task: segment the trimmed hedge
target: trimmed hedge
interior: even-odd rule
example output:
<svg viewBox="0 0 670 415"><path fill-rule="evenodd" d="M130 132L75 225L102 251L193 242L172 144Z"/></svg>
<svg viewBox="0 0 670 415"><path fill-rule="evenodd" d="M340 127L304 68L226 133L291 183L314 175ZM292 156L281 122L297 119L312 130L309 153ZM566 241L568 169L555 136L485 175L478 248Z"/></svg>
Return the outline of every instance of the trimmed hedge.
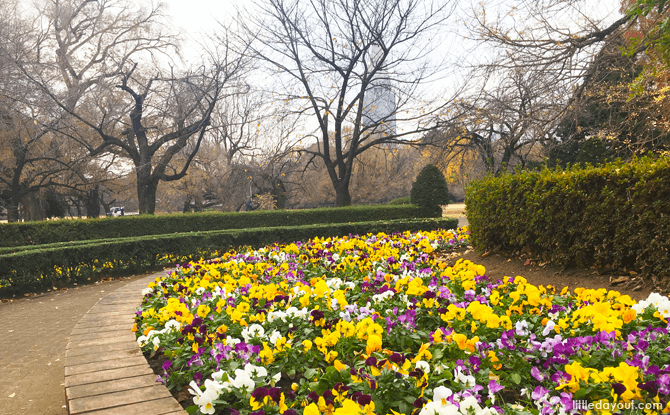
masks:
<svg viewBox="0 0 670 415"><path fill-rule="evenodd" d="M410 196L406 196L406 197L397 198L392 200L387 203L389 205L410 205L411 203L411 198Z"/></svg>
<svg viewBox="0 0 670 415"><path fill-rule="evenodd" d="M258 247L277 242L287 242L310 239L316 236L325 237L384 232L431 230L439 228L455 229L458 222L455 218L400 220L276 227L233 230L220 230L121 238L106 241L64 246L25 250L11 254L0 254L0 297L17 293L48 288L59 282L84 280L96 270L104 269L104 263L112 264L111 272L118 272L121 268L124 273L153 269L160 264L169 264L219 252L244 245Z"/></svg>
<svg viewBox="0 0 670 415"><path fill-rule="evenodd" d="M495 177L489 176L470 183L466 190L466 203L471 241L480 251L498 250L515 251L527 248L535 255L562 265L574 264L582 268L594 266L626 271L634 270L666 278L670 273L670 157L654 159L645 157L628 163L617 162L594 168L562 170L546 170L539 172L522 172Z"/></svg>
<svg viewBox="0 0 670 415"><path fill-rule="evenodd" d="M149 215L66 220L0 224L0 247L16 247L26 245L37 245L61 242L127 237L196 231L255 228L262 227L295 226L313 224L354 222L418 218L441 217L441 211L405 205L401 206L377 205L379 206L353 206L338 208L325 208L298 210L284 210L241 212L216 212L162 215Z"/></svg>

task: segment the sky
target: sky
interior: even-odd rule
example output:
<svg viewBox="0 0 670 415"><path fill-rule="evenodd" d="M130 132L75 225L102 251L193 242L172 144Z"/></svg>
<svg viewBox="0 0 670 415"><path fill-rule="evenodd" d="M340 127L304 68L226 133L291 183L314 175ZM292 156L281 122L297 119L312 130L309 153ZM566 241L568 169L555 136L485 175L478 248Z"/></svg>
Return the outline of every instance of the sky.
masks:
<svg viewBox="0 0 670 415"><path fill-rule="evenodd" d="M174 23L181 28L192 37L198 38L200 34L210 32L216 29L218 25L217 20L224 21L235 14L236 5L240 3L238 0L163 0L163 3L168 7L167 12L171 17Z"/></svg>
<svg viewBox="0 0 670 415"><path fill-rule="evenodd" d="M188 64L198 59L200 46L196 42L205 36L214 34L220 26L216 21L228 22L232 21L238 7L251 5L253 0L161 0L167 7L166 12L170 17L176 28L180 28L185 36L184 45L181 49L181 55L186 59ZM435 61L444 62L444 67L455 66L460 62L465 65L477 63L478 59L485 59L489 51L476 50L474 46L459 38L459 33L463 31L468 14L472 12L472 7L477 7L486 2L487 16L494 17L500 9L507 11L512 3L518 3L522 0L484 0L480 2L463 0L456 0L457 8L452 23L448 29L454 33L441 45L436 50L438 55ZM587 15L599 17L609 16L605 19L611 22L620 17L619 9L621 0L576 0L575 3L580 3L580 8ZM439 96L450 96L449 87L460 84L456 69L446 71L443 77L430 86L429 91L439 91ZM460 77L464 77L467 70L465 68ZM541 2L548 0L537 0Z"/></svg>

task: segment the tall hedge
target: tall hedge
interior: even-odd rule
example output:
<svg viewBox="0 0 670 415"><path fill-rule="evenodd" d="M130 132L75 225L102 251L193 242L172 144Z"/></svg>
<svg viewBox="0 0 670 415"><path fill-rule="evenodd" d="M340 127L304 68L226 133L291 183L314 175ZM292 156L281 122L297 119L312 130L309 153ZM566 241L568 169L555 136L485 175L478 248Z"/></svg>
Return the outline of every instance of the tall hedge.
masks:
<svg viewBox="0 0 670 415"><path fill-rule="evenodd" d="M13 247L98 239L116 238L199 231L252 228L263 227L292 226L326 223L338 223L435 217L441 216L441 211L409 205L394 206L389 204L377 206L352 206L341 208L321 208L317 209L240 212L221 212L113 217L94 219L80 219L0 224L0 247Z"/></svg>
<svg viewBox="0 0 670 415"><path fill-rule="evenodd" d="M623 270L637 270L647 274L667 277L670 273L670 157L656 158L645 157L627 163L617 162L594 168L511 173L498 177L488 176L470 183L466 190L466 203L472 243L480 250L501 250L516 251L527 247L534 254L561 264L575 264L581 267L597 266Z"/></svg>

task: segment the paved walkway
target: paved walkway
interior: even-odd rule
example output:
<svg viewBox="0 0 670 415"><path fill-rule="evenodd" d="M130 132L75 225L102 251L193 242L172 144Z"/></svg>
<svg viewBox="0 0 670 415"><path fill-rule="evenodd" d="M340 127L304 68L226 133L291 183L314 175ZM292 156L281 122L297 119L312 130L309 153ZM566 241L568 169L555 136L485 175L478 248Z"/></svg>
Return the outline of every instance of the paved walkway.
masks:
<svg viewBox="0 0 670 415"><path fill-rule="evenodd" d="M0 305L0 369L0 415L24 414L65 415L67 411L65 404L64 366L67 343L72 331L85 314L103 297L131 282L147 276L143 275L117 280L29 297Z"/></svg>

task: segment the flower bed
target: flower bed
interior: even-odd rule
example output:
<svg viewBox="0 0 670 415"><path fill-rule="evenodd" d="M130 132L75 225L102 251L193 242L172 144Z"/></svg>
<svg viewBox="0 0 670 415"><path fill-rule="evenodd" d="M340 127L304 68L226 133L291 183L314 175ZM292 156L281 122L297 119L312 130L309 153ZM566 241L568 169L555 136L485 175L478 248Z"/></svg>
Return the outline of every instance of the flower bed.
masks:
<svg viewBox="0 0 670 415"><path fill-rule="evenodd" d="M135 326L142 349L166 356L161 379L169 388L179 390L187 384L195 404L188 412L210 414L411 414L580 413L591 404L595 413L606 413L611 404L629 408L632 403L658 404L655 410L669 412L670 384L668 325L670 302L668 298L655 295L638 304L614 291L578 289L556 293L552 287L533 286L520 276L494 281L485 275L485 267L463 260L450 267L438 253L446 249L467 244L467 229L458 230L320 239L241 252L228 252L218 259L183 265L148 288Z"/></svg>

